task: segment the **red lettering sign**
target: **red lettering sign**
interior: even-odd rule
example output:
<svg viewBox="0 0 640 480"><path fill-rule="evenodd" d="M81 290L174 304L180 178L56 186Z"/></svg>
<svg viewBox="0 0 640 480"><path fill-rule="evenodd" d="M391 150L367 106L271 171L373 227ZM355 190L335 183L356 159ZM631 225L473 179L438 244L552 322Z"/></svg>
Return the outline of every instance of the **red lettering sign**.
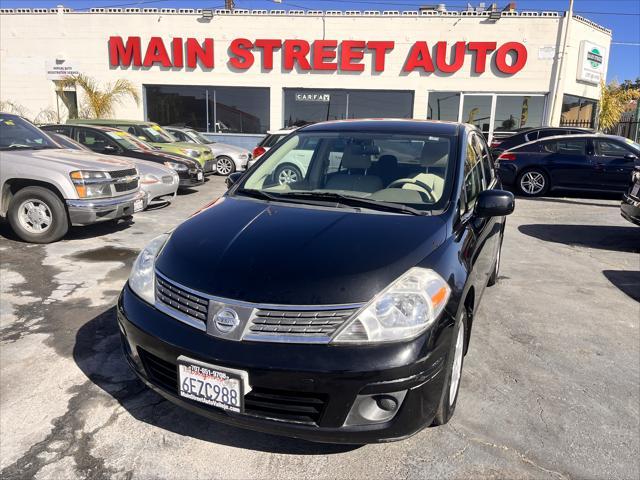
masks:
<svg viewBox="0 0 640 480"><path fill-rule="evenodd" d="M244 70L250 68L254 62L254 58L253 54L250 50L253 46L253 44L249 39L234 39L230 46L231 54L236 56L230 58L229 62L233 67Z"/></svg>
<svg viewBox="0 0 640 480"><path fill-rule="evenodd" d="M127 37L126 47L121 37L111 36L108 43L109 47L110 66L129 66L133 63L134 66L141 66L141 41L140 37Z"/></svg>
<svg viewBox="0 0 640 480"><path fill-rule="evenodd" d="M496 67L503 73L510 74L515 74L523 68L527 60L527 51L525 46L518 42L507 42L497 49L495 56ZM507 55L512 52L516 53L515 59L511 65L507 64L506 59Z"/></svg>

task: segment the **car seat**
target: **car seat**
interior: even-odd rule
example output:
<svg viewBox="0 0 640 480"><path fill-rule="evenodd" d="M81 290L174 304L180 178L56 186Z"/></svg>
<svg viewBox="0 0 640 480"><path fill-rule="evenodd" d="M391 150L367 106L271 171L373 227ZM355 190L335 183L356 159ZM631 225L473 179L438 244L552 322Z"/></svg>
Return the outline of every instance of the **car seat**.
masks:
<svg viewBox="0 0 640 480"><path fill-rule="evenodd" d="M431 190L436 201L442 197L444 187L446 171L448 165L449 153L449 142L436 141L438 142L426 142L421 152L420 162L420 166L425 168L425 172L418 174L407 180L415 180L428 186ZM402 188L409 189L424 190L417 185L407 183Z"/></svg>
<svg viewBox="0 0 640 480"><path fill-rule="evenodd" d="M380 156L377 162L372 165L368 173L379 177L385 186L389 184L398 177L398 159L394 155L387 154Z"/></svg>
<svg viewBox="0 0 640 480"><path fill-rule="evenodd" d="M346 173L340 172L332 174L328 177L325 188L329 190L342 190L372 193L383 188L383 182L378 176L372 175L367 175L367 170L371 165L371 155L366 153L362 145L358 144L349 144L345 148L341 161L341 167L345 169Z"/></svg>

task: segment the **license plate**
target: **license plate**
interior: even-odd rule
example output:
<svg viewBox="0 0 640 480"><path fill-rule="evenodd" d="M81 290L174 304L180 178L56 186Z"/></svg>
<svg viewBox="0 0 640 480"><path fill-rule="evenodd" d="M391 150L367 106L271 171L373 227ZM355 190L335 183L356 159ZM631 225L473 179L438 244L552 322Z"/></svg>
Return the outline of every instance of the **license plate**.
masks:
<svg viewBox="0 0 640 480"><path fill-rule="evenodd" d="M179 384L180 396L222 409L240 413L244 412L244 391L245 379L249 377L246 372L227 369L213 365L204 364L181 356L178 360L179 372Z"/></svg>
<svg viewBox="0 0 640 480"><path fill-rule="evenodd" d="M637 197L640 192L640 184L638 184L636 183L632 189L631 194L631 196Z"/></svg>
<svg viewBox="0 0 640 480"><path fill-rule="evenodd" d="M203 174L202 172L198 172L197 177L198 181L202 181L203 179Z"/></svg>
<svg viewBox="0 0 640 480"><path fill-rule="evenodd" d="M137 212L142 211L144 208L144 200L142 199L138 200L135 200L134 203L134 213Z"/></svg>

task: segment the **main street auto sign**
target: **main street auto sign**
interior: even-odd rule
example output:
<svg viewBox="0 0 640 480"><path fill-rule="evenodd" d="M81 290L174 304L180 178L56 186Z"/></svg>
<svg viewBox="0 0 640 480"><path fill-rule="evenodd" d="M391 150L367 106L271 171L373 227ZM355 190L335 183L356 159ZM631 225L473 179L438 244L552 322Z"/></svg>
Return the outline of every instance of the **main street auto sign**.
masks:
<svg viewBox="0 0 640 480"><path fill-rule="evenodd" d="M588 41L582 41L580 46L579 61L577 73L577 80L592 84L599 84L604 77L606 61L605 56L605 48Z"/></svg>

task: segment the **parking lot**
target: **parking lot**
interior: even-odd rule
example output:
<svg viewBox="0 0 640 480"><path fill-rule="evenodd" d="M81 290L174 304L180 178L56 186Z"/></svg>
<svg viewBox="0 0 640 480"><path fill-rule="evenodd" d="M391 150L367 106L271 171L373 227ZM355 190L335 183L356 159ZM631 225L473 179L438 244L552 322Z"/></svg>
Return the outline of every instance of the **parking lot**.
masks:
<svg viewBox="0 0 640 480"><path fill-rule="evenodd" d="M199 189L178 196L170 207L136 214L132 222L75 229L62 241L48 245L32 245L15 241L4 223L0 228L2 306L0 369L0 473L0 478L427 478L637 478L640 474L640 229L621 219L618 200L552 197L535 200L517 199L516 211L507 221L500 281L484 295L465 362L457 413L447 426L425 430L403 442L361 446L338 446L315 444L242 430L209 421L172 405L146 389L131 373L121 353L113 306L138 251L154 236L169 229L225 190L222 177L213 177Z"/></svg>

